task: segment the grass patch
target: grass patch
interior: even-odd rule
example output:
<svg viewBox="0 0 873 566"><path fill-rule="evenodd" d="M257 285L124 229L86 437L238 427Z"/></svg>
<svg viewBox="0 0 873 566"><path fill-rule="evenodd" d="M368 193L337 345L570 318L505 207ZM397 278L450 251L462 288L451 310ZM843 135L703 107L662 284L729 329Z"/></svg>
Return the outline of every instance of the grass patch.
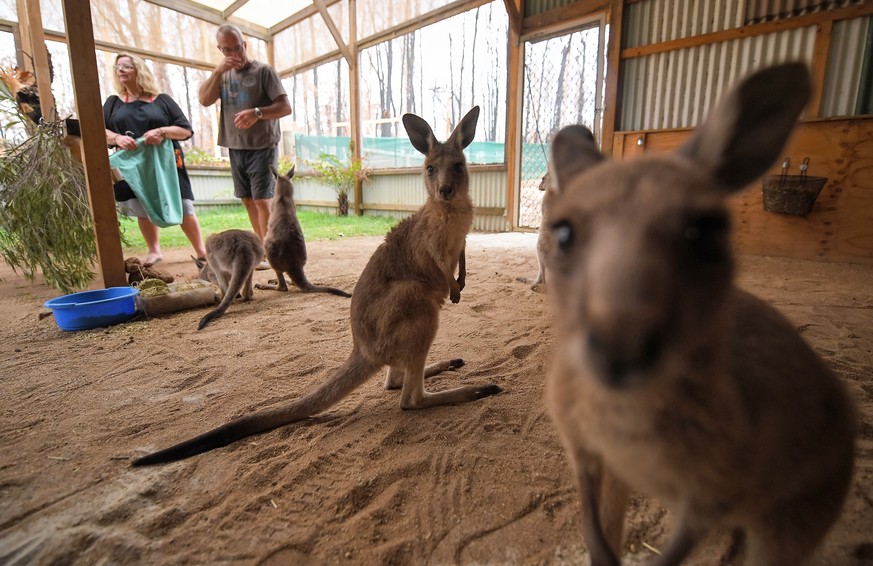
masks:
<svg viewBox="0 0 873 566"><path fill-rule="evenodd" d="M364 216L354 216L340 217L330 214L298 210L298 217L307 241L330 240L346 237L384 235L397 223L397 219L388 217ZM238 229L251 230L251 225L244 207L240 206L218 207L198 210L197 214L204 240L211 234L234 228ZM136 218L126 219L122 217L120 223L127 242L125 253L139 254L146 251L146 246L138 227ZM190 243L178 225L160 230L160 240L162 248L190 247Z"/></svg>

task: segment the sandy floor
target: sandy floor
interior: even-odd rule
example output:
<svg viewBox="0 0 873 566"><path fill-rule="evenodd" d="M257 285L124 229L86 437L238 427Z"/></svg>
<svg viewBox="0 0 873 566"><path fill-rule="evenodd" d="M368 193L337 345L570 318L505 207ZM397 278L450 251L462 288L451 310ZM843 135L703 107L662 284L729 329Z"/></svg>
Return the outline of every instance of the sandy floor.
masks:
<svg viewBox="0 0 873 566"><path fill-rule="evenodd" d="M472 235L468 239L468 280L460 305L446 305L430 359L465 358L467 366L433 379L428 386L437 389L464 383L497 383L506 392L470 404L415 412L400 411L398 391L383 391L381 377L372 380L324 415L178 463L132 470L127 460L212 428L242 414L291 400L323 380L350 353L349 300L333 296L257 291L253 302L233 304L225 316L199 332L195 331L203 308L91 331L61 332L51 317L39 320L43 301L59 294L43 285L27 281L0 265L0 564L325 564L587 564L581 539L579 505L564 454L543 405L543 383L552 345L547 296L514 281L516 276L536 274L535 234ZM813 564L873 564L873 266L837 265L768 258L742 258L741 285L779 306L847 383L859 406L862 420L856 474L844 512ZM350 290L380 238L310 243L307 273L312 281ZM655 501L636 497L628 517L627 563L641 563L666 543L671 517ZM728 551L729 536L716 532L694 554L689 564L717 564ZM197 275L186 249L169 251L160 267L182 278ZM273 273L257 271L256 279L264 283Z"/></svg>

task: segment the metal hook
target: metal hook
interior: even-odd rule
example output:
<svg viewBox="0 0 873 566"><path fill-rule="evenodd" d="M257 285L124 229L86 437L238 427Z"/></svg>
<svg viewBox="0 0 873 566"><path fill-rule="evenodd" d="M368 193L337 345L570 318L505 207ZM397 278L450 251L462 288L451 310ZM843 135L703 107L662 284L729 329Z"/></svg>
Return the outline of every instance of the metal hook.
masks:
<svg viewBox="0 0 873 566"><path fill-rule="evenodd" d="M801 177L806 177L809 164L809 157L805 157L802 162L802 163L799 168Z"/></svg>

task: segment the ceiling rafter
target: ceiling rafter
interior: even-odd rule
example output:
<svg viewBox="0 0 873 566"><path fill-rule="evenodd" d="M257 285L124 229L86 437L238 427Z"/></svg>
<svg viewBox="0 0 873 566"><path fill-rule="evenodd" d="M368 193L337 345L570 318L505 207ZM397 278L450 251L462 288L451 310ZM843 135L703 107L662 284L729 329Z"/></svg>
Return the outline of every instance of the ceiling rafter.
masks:
<svg viewBox="0 0 873 566"><path fill-rule="evenodd" d="M238 27L245 34L267 42L272 41L272 36L269 30L264 27L232 17L225 17L224 12L198 4L189 0L146 0L147 2L185 14L217 25L221 25L227 23L232 23ZM244 3L249 0L243 0Z"/></svg>
<svg viewBox="0 0 873 566"><path fill-rule="evenodd" d="M249 0L236 0L226 8L221 14L226 18L245 5L248 4Z"/></svg>
<svg viewBox="0 0 873 566"><path fill-rule="evenodd" d="M284 30L300 22L317 13L318 13L318 8L313 4L310 6L305 8L281 21L269 28L269 32L274 35L279 32ZM329 7L341 1L342 0L321 0L325 7Z"/></svg>
<svg viewBox="0 0 873 566"><path fill-rule="evenodd" d="M322 0L313 0L325 23L343 55L350 65L353 63L353 56L340 33L333 20L327 11L325 4Z"/></svg>

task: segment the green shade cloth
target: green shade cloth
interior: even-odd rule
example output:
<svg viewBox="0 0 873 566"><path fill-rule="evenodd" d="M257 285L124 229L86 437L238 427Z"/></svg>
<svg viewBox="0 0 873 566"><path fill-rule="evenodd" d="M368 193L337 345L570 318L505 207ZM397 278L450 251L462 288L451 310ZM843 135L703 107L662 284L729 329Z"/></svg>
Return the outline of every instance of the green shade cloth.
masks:
<svg viewBox="0 0 873 566"><path fill-rule="evenodd" d="M172 226L181 224L183 215L182 202L174 150L171 139L156 145L148 145L143 143L144 138L137 138L138 147L134 150L120 150L110 156L110 165L120 170L125 180L131 188L154 224L160 227Z"/></svg>

